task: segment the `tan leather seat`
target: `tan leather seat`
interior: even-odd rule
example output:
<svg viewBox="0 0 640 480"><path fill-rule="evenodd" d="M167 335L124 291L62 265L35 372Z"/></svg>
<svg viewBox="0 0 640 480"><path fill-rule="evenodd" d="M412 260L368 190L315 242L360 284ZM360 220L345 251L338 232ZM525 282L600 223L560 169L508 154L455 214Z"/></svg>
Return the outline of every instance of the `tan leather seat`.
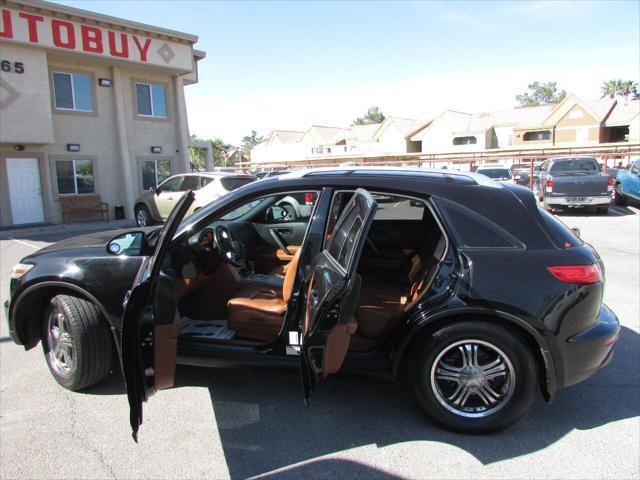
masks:
<svg viewBox="0 0 640 480"><path fill-rule="evenodd" d="M242 290L233 298L228 301L228 329L235 331L237 336L258 341L269 342L276 339L284 320L284 314L292 292L301 250L298 250L288 266L281 292L267 286L260 284L251 285Z"/></svg>

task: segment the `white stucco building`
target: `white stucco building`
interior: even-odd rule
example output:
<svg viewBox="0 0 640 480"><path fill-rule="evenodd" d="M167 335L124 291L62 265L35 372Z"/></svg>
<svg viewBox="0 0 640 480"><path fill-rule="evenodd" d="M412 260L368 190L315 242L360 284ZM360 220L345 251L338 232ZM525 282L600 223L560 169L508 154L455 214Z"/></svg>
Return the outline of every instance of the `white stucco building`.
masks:
<svg viewBox="0 0 640 480"><path fill-rule="evenodd" d="M167 175L189 170L188 150L189 134L183 87L197 81L197 61L204 58L204 53L194 49L196 36L45 2L25 0L0 0L0 226L61 222L59 198L63 196L97 194L108 203L111 217L115 205L124 205L127 218L133 215L133 201L143 190L154 186Z"/></svg>

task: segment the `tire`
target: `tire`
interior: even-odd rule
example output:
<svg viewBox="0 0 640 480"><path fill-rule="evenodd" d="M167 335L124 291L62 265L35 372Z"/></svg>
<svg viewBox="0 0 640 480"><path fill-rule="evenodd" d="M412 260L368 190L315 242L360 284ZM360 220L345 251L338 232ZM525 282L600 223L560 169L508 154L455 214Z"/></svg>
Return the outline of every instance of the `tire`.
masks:
<svg viewBox="0 0 640 480"><path fill-rule="evenodd" d="M448 429L464 433L485 434L503 430L520 420L532 406L537 384L536 362L528 346L516 335L508 330L491 323L478 321L465 321L446 326L433 333L419 348L412 357L414 393L425 414L437 423ZM465 352L473 352L476 347L475 362L468 363L477 367L468 367L460 373L454 373L444 367L460 369L464 367L460 348ZM481 369L501 359L500 363L489 370L494 378L482 378ZM443 373L464 378L466 383L441 377ZM504 373L495 371L499 367ZM459 402L458 406L453 405L455 401ZM481 395L486 395L484 400Z"/></svg>
<svg viewBox="0 0 640 480"><path fill-rule="evenodd" d="M614 201L616 205L621 206L627 206L628 204L628 199L622 192L622 187L620 183L619 183L615 185L614 194Z"/></svg>
<svg viewBox="0 0 640 480"><path fill-rule="evenodd" d="M141 227L150 226L154 224L150 211L146 205L141 204L136 206L134 210L136 224Z"/></svg>
<svg viewBox="0 0 640 480"><path fill-rule="evenodd" d="M52 375L61 386L73 391L82 390L101 381L110 373L113 354L110 331L108 325L94 304L76 296L66 295L57 295L51 301L45 313L42 324L42 343L46 361ZM57 345L65 345L57 350Z"/></svg>
<svg viewBox="0 0 640 480"><path fill-rule="evenodd" d="M551 213L553 213L553 208L549 205L544 197L542 199L542 203L543 209Z"/></svg>
<svg viewBox="0 0 640 480"><path fill-rule="evenodd" d="M597 208L596 210L598 214L607 215L609 210L609 205L606 205L598 207Z"/></svg>

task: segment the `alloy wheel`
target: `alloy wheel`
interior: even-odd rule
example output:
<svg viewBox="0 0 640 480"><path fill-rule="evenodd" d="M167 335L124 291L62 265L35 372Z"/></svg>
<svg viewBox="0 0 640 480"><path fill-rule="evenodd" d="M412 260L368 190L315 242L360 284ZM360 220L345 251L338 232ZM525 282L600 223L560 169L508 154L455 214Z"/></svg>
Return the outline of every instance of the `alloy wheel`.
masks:
<svg viewBox="0 0 640 480"><path fill-rule="evenodd" d="M49 317L47 330L49 350L47 354L50 360L50 364L57 373L63 376L67 376L71 373L74 363L74 351L72 342L68 327L68 322L64 313L57 311L53 311Z"/></svg>
<svg viewBox="0 0 640 480"><path fill-rule="evenodd" d="M148 222L147 214L143 208L139 208L136 214L136 219L138 226L142 227L147 226Z"/></svg>
<svg viewBox="0 0 640 480"><path fill-rule="evenodd" d="M438 355L431 368L430 377L431 388L438 402L452 413L464 417L476 418L491 415L505 406L513 396L515 377L514 368L509 358L497 346L482 340L469 339L456 342L448 346Z"/></svg>

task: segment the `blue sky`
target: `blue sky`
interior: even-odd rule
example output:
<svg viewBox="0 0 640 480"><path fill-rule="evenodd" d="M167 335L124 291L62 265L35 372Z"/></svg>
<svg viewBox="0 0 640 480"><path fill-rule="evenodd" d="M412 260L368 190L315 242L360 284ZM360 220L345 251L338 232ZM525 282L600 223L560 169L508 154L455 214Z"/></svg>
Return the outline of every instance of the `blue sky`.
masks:
<svg viewBox="0 0 640 480"><path fill-rule="evenodd" d="M200 63L200 84L186 88L191 132L206 137L219 137L234 143L254 128L264 135L274 128L304 129L311 123L344 126L372 105L379 105L386 114L427 119L445 108L472 111L512 108L515 95L525 90L528 82L556 80L561 88L587 99L598 99L601 80L621 77L638 81L640 76L640 1L610 2L505 2L364 2L319 2L101 1L60 1L67 5L199 35L198 48L207 51L207 58Z"/></svg>

